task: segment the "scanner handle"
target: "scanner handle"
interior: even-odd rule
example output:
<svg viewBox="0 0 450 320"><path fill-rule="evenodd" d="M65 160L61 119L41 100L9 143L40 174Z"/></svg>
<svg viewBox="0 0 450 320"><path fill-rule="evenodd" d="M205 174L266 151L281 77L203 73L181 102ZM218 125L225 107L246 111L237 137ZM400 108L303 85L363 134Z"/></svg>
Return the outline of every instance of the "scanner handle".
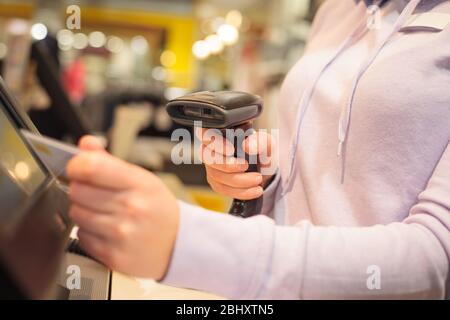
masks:
<svg viewBox="0 0 450 320"><path fill-rule="evenodd" d="M242 129L242 135L237 135L233 142L235 150L234 156L238 158L242 154L249 163L249 166L246 172L259 172L260 170L259 164L254 162L257 162L258 158L257 156L250 156L245 153L242 149L242 144L245 139L249 136L254 133L254 131L250 122L233 129ZM228 214L245 218L250 217L256 215L260 213L262 208L263 198L261 195L260 197L255 199L249 200L244 200L234 199ZM221 132L225 135L224 131ZM253 163L250 164L251 160Z"/></svg>

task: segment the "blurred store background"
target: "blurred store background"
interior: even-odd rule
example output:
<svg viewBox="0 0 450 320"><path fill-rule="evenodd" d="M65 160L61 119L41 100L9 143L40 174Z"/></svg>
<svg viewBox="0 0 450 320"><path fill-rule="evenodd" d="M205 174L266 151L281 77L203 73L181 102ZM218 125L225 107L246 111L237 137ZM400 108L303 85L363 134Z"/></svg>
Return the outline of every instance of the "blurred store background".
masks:
<svg viewBox="0 0 450 320"><path fill-rule="evenodd" d="M215 194L206 194L205 177L202 166L174 166L169 159L174 142L170 140L170 134L175 127L163 108L167 100L193 91L231 89L251 92L261 95L265 102L265 111L255 126L266 129L277 128L276 110L279 88L286 73L301 55L308 36L312 19L322 1L318 0L69 0L0 0L0 68L2 77L22 107L26 110L41 133L63 140L75 142L84 133L92 133L104 138L111 153L159 173L181 198L197 202L212 209L225 210L226 203L218 202ZM189 194L183 191L182 185L190 185Z"/></svg>

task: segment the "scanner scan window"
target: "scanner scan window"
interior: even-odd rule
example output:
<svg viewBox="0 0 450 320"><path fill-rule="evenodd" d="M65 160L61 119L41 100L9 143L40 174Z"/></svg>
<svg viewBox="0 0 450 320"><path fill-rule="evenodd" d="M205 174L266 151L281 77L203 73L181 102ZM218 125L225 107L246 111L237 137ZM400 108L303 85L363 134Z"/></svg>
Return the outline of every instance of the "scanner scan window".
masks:
<svg viewBox="0 0 450 320"><path fill-rule="evenodd" d="M0 219L4 219L7 216L12 213L14 209L22 205L30 195L34 193L45 180L46 175L22 139L4 111L3 106L1 106L0 111Z"/></svg>

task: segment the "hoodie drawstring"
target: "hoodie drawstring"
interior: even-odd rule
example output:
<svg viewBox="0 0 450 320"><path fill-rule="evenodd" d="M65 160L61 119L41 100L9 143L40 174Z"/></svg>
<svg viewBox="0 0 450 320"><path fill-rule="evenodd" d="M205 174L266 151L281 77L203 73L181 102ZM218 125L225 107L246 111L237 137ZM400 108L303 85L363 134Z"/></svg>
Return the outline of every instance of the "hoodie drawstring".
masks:
<svg viewBox="0 0 450 320"><path fill-rule="evenodd" d="M358 72L352 84L348 102L344 107L341 112L339 123L338 140L339 140L337 156L342 157L341 176L341 182L342 184L344 179L345 151L345 143L348 136L350 125L350 121L354 98L357 86L361 78L372 63L392 36L395 35L412 14L420 2L422 0L412 0L401 13L394 25L392 30L375 49L373 53L362 66Z"/></svg>
<svg viewBox="0 0 450 320"><path fill-rule="evenodd" d="M282 192L282 197L288 192L292 186L293 178L295 170L295 161L299 142L301 125L318 81L322 75L328 68L346 49L352 45L369 30L367 27L367 19L364 19L352 33L350 36L345 39L343 43L319 72L309 86L303 92L297 104L299 108L296 119L296 128L293 142L290 150L289 161L289 169L286 181L283 183ZM341 113L339 124L339 138L338 155L345 159L345 144L348 133L353 100L358 82L364 73L390 38L390 37L396 33L411 15L421 0L411 0L402 12L394 25L393 29L377 48L372 56L363 65L353 83L349 101L343 109ZM344 162L343 160L341 171L341 182L343 182L344 170Z"/></svg>
<svg viewBox="0 0 450 320"><path fill-rule="evenodd" d="M282 193L283 197L288 191L293 180L295 161L299 141L301 125L303 121L304 115L305 115L314 90L319 79L326 70L337 58L343 51L349 47L360 37L367 31L367 24L365 18L352 33L351 35L346 38L342 44L336 51L310 83L310 85L306 87L296 104L299 106L295 122L296 124L294 139L289 154L289 169L286 181L283 184Z"/></svg>

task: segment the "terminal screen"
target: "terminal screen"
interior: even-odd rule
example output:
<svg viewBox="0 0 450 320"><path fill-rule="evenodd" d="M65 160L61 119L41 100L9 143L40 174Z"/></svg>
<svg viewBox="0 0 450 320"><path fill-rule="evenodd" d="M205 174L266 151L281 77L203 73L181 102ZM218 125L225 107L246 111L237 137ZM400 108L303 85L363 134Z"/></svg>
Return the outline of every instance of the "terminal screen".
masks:
<svg viewBox="0 0 450 320"><path fill-rule="evenodd" d="M30 151L20 136L16 127L5 112L5 108L0 100L0 221L6 219L14 212L16 208L21 207L27 200L42 184L46 178L46 173Z"/></svg>

